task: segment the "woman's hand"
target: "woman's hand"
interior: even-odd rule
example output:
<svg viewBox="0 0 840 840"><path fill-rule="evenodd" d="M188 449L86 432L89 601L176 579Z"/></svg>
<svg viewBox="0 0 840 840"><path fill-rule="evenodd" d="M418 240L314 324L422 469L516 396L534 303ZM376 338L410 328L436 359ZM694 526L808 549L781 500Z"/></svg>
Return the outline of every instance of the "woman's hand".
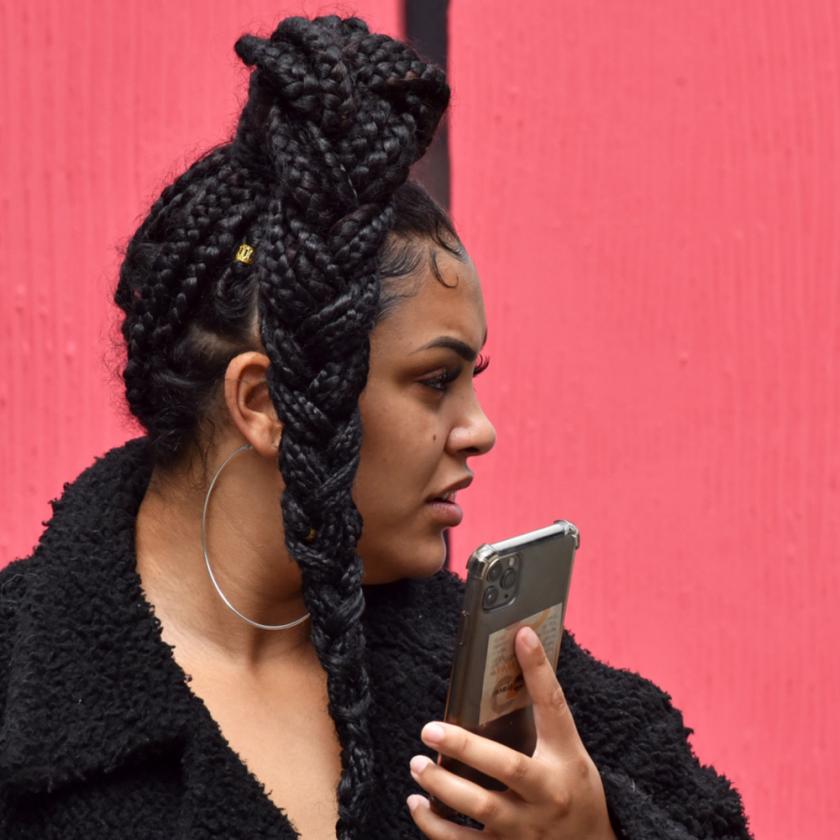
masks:
<svg viewBox="0 0 840 840"><path fill-rule="evenodd" d="M501 840L540 838L557 840L616 840L610 824L600 775L580 738L562 690L537 635L528 627L519 630L515 640L515 649L533 705L538 743L532 757L453 725L438 723L427 723L420 736L427 745L500 781L508 787L507 791L490 791L452 773L423 756L415 756L410 763L412 776L420 786L456 810L484 824L483 832L457 825L431 811L428 799L416 794L408 797L407 803L417 827L431 840L461 840L483 834Z"/></svg>

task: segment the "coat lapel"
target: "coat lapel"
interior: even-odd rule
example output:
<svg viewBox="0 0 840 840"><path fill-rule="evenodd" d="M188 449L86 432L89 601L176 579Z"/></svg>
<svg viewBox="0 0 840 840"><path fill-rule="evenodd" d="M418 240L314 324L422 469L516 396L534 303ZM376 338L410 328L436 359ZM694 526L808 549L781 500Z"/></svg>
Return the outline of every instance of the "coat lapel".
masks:
<svg viewBox="0 0 840 840"><path fill-rule="evenodd" d="M7 602L15 600L17 620L7 677L7 710L0 728L0 772L6 780L30 790L47 789L84 777L90 770L111 770L133 753L184 739L190 695L166 645L161 641L159 625L144 597L134 566L134 518L150 474L142 438L126 445L121 459L114 450L83 473L53 505L54 514L27 568L11 566L5 573Z"/></svg>
<svg viewBox="0 0 840 840"><path fill-rule="evenodd" d="M147 755L166 755L181 783L179 817L171 835L179 840L207 840L232 837L293 838L297 836L284 813L273 804L260 784L231 749L203 703L190 692L143 591L136 571L135 520L152 471L145 437L109 451L65 488L33 556L2 571L0 586L0 641L8 652L5 713L0 705L0 784L29 793L49 793L69 784L138 764ZM414 752L426 751L418 737L422 724L442 713L460 588L443 572L430 581L410 581L365 588L368 607L364 618L373 698L373 732L377 748L377 788L374 823L391 836L418 836L404 806L404 796L415 788L408 773L408 760Z"/></svg>
<svg viewBox="0 0 840 840"><path fill-rule="evenodd" d="M182 783L179 819L171 835L178 840L206 840L242 836L261 838L292 838L298 836L225 740L203 703L190 692L143 591L136 569L135 521L152 469L145 437L109 451L65 488L32 558L3 570L1 614L15 617L8 648L5 712L0 723L0 783L27 794L50 793L72 782L101 777L129 765L142 766L143 756L166 755Z"/></svg>

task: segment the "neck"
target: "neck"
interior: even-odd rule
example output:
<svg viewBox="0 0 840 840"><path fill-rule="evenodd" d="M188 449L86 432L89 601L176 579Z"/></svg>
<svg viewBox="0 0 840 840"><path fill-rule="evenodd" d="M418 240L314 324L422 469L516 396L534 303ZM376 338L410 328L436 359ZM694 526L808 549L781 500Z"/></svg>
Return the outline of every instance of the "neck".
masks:
<svg viewBox="0 0 840 840"><path fill-rule="evenodd" d="M209 579L201 544L201 517L206 491L185 480L162 479L154 474L137 516L136 531L137 567L145 592L163 626L165 640L189 655L216 658L251 669L311 653L309 620L286 630L266 630L249 625L226 606ZM299 570L284 546L277 478L246 454L236 466L232 461L214 490L207 513L206 542L208 556L219 587L238 611L257 623L271 625L289 623L305 614Z"/></svg>

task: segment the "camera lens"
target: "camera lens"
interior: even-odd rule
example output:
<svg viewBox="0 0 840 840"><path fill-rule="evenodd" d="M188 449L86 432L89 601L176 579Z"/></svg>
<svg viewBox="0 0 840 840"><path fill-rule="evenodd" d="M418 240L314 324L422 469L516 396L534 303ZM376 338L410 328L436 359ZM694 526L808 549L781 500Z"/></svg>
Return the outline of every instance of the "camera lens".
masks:
<svg viewBox="0 0 840 840"><path fill-rule="evenodd" d="M516 570L512 568L508 568L502 577L501 582L501 587L508 588L514 585L517 575Z"/></svg>
<svg viewBox="0 0 840 840"><path fill-rule="evenodd" d="M496 587L489 587L485 592L483 599L483 605L486 609L490 607L498 600L499 591Z"/></svg>
<svg viewBox="0 0 840 840"><path fill-rule="evenodd" d="M497 561L490 568L487 575L487 580L491 582L495 582L500 576L502 572L502 566L501 562Z"/></svg>

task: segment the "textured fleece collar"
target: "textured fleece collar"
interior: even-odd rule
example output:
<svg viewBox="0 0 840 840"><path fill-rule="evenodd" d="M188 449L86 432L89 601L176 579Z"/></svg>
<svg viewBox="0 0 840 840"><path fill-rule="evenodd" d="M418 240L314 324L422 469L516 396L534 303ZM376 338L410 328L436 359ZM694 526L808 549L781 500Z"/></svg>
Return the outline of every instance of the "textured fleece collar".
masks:
<svg viewBox="0 0 840 840"><path fill-rule="evenodd" d="M190 691L143 590L136 569L135 520L152 472L147 440L139 437L96 459L74 482L67 484L34 554L0 571L0 669L5 668L5 697L0 690L0 789L41 795L78 780L99 778L128 765L163 756L176 768L184 788L178 823L172 826L172 838L190 840L241 836L291 838L298 835L228 746L205 706ZM413 784L407 770L410 755L426 749L417 737L423 724L442 713L463 584L447 571L430 578L366 587L365 638L375 713L371 720L378 749L376 769L380 798L372 818L384 836L417 836L403 803ZM395 657L407 665L394 669Z"/></svg>
<svg viewBox="0 0 840 840"><path fill-rule="evenodd" d="M91 774L97 778L131 762L162 757L175 762L183 793L170 835L178 840L244 837L288 839L297 835L226 745L205 707L191 693L140 587L134 543L135 518L152 472L146 440L141 437L109 452L68 485L33 556L0 571L0 697L0 807L10 791L44 793ZM697 762L685 737L690 733L665 693L637 675L604 666L579 647L566 631L560 659L560 679L582 739L601 772L613 821L622 838L681 838L691 836L748 838L741 800L728 781ZM366 588L365 636L374 710L371 720L377 750L377 797L372 807L370 837L418 837L403 801L415 789L407 770L410 756L425 749L417 737L423 724L442 714L463 583L444 572L422 581L406 581ZM140 813L136 825L126 826L124 836L147 837Z"/></svg>
<svg viewBox="0 0 840 840"><path fill-rule="evenodd" d="M17 625L11 643L5 706L15 714L5 714L0 731L0 771L7 781L29 790L49 789L96 769L108 772L136 752L184 740L190 715L191 696L167 645L161 639L160 626L142 592L135 566L134 521L152 471L145 439L141 437L107 453L65 488L61 499L52 503L54 513L26 570L7 569L3 589L3 601L16 607ZM141 695L149 702L136 704Z"/></svg>

